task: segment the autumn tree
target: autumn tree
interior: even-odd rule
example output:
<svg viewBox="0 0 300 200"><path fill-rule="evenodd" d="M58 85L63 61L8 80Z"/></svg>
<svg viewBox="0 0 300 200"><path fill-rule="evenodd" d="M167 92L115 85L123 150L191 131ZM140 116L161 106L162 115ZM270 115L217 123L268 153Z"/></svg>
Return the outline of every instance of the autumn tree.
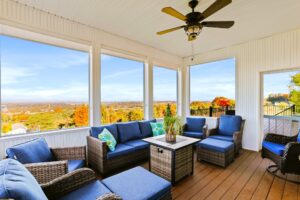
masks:
<svg viewBox="0 0 300 200"><path fill-rule="evenodd" d="M293 76L291 76L290 92L289 99L292 102L297 105L300 105L300 73L298 73Z"/></svg>
<svg viewBox="0 0 300 200"><path fill-rule="evenodd" d="M80 127L84 126L88 126L88 109L87 105L82 105L78 107L77 107L74 112L74 121L75 125Z"/></svg>

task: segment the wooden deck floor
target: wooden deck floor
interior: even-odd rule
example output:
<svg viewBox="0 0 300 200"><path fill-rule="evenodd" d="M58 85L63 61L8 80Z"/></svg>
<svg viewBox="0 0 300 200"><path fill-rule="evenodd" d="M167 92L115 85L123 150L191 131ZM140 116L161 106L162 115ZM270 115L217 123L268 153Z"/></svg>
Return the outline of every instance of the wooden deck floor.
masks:
<svg viewBox="0 0 300 200"><path fill-rule="evenodd" d="M172 190L173 199L180 200L186 200L190 199L195 200L209 199L211 200L224 199L229 200L236 199L240 200L255 199L266 199L275 200L279 199L290 200L300 200L300 185L285 181L281 179L277 178L266 172L266 167L271 163L266 159L262 160L260 153L247 151L243 151L237 159L225 169L207 163L197 162L195 159L195 164L194 175L184 179L175 185ZM147 162L143 166L147 169ZM290 177L297 179L300 177Z"/></svg>

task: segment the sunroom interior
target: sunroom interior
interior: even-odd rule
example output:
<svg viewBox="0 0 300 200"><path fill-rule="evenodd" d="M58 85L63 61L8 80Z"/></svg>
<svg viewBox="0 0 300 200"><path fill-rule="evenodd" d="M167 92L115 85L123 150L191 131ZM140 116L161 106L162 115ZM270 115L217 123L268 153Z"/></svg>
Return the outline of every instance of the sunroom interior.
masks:
<svg viewBox="0 0 300 200"><path fill-rule="evenodd" d="M0 63L1 81L0 94L1 98L0 171L0 199L189 199L300 199L300 152L299 119L297 104L300 99L300 0L199 0L163 0L94 1L90 0L63 1L55 0L0 0ZM196 38L190 41L186 28L162 35L156 33L161 30L182 25L182 21L164 13L161 9L171 7L183 14L192 12L188 2L197 2L196 11L205 13L206 9L215 4L222 7L208 17L208 21L235 21L231 28L211 28L202 23ZM25 146L32 141L48 146L54 160L65 160L56 153L65 148L79 148L65 154L83 154L85 163L75 163L79 169L71 170L70 165L61 174L55 169L48 173L55 174L51 178L28 167L36 159L40 159L39 150L35 153L35 148L27 146L24 154L18 145ZM4 176L9 172L9 165L17 165L26 175L26 181L33 179L22 192L18 190L23 187ZM135 160L127 155L121 159L118 145L125 145L136 137L148 147L136 153L127 148L123 153L134 154ZM78 176L72 181L73 189L60 190L55 183L68 185L62 177L76 177L76 173L83 177L95 177L84 179L82 184L77 184ZM200 130L203 136L193 137L185 133L190 123L202 123ZM115 140L116 150L105 144L99 135L107 131ZM180 130L166 129L167 116L179 123ZM128 132L135 132L134 127L124 127L134 122L141 131L141 136L123 136ZM223 140L209 134L215 134L213 129L225 138L231 130L230 140ZM175 132L176 142L166 142L168 132ZM148 123L145 131L151 130L150 138L143 135L144 122ZM154 133L162 125L167 136ZM179 159L183 154L192 156ZM80 160L74 155L72 160ZM166 152L170 152L170 156L165 156ZM17 159L22 153L23 159ZM95 151L101 151L100 156Z"/></svg>

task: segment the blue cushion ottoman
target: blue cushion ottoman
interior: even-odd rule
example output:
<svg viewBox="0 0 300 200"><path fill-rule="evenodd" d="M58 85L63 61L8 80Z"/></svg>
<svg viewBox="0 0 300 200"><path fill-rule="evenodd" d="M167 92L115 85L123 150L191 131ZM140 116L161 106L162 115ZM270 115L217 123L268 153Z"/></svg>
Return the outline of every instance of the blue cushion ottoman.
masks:
<svg viewBox="0 0 300 200"><path fill-rule="evenodd" d="M136 167L131 169L110 177L105 179L102 181L106 186L108 188L114 193L122 197L123 200L155 200L164 198L171 194L171 183L164 179L156 175L141 167Z"/></svg>
<svg viewBox="0 0 300 200"><path fill-rule="evenodd" d="M210 163L224 167L227 167L234 159L234 143L229 141L225 141L212 138L207 138L198 143L197 150L197 157L198 161L202 160Z"/></svg>

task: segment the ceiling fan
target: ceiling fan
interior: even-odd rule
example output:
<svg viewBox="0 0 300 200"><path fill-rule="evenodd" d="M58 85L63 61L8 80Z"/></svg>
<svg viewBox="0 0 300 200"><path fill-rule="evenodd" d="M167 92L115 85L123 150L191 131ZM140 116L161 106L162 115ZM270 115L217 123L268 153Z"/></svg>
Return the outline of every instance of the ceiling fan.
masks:
<svg viewBox="0 0 300 200"><path fill-rule="evenodd" d="M217 0L204 11L203 13L199 12L195 12L195 7L199 4L198 0L191 0L189 3L189 7L192 8L192 12L191 12L186 15L184 15L179 12L171 7L166 7L162 9L162 13L163 12L181 20L185 22L187 24L185 25L184 25L169 29L163 31L157 32L158 35L162 35L183 28L188 36L188 41L190 41L195 40L200 33L203 27L224 28L229 28L233 26L234 25L234 21L203 21L203 20L212 15L232 2L232 0Z"/></svg>

